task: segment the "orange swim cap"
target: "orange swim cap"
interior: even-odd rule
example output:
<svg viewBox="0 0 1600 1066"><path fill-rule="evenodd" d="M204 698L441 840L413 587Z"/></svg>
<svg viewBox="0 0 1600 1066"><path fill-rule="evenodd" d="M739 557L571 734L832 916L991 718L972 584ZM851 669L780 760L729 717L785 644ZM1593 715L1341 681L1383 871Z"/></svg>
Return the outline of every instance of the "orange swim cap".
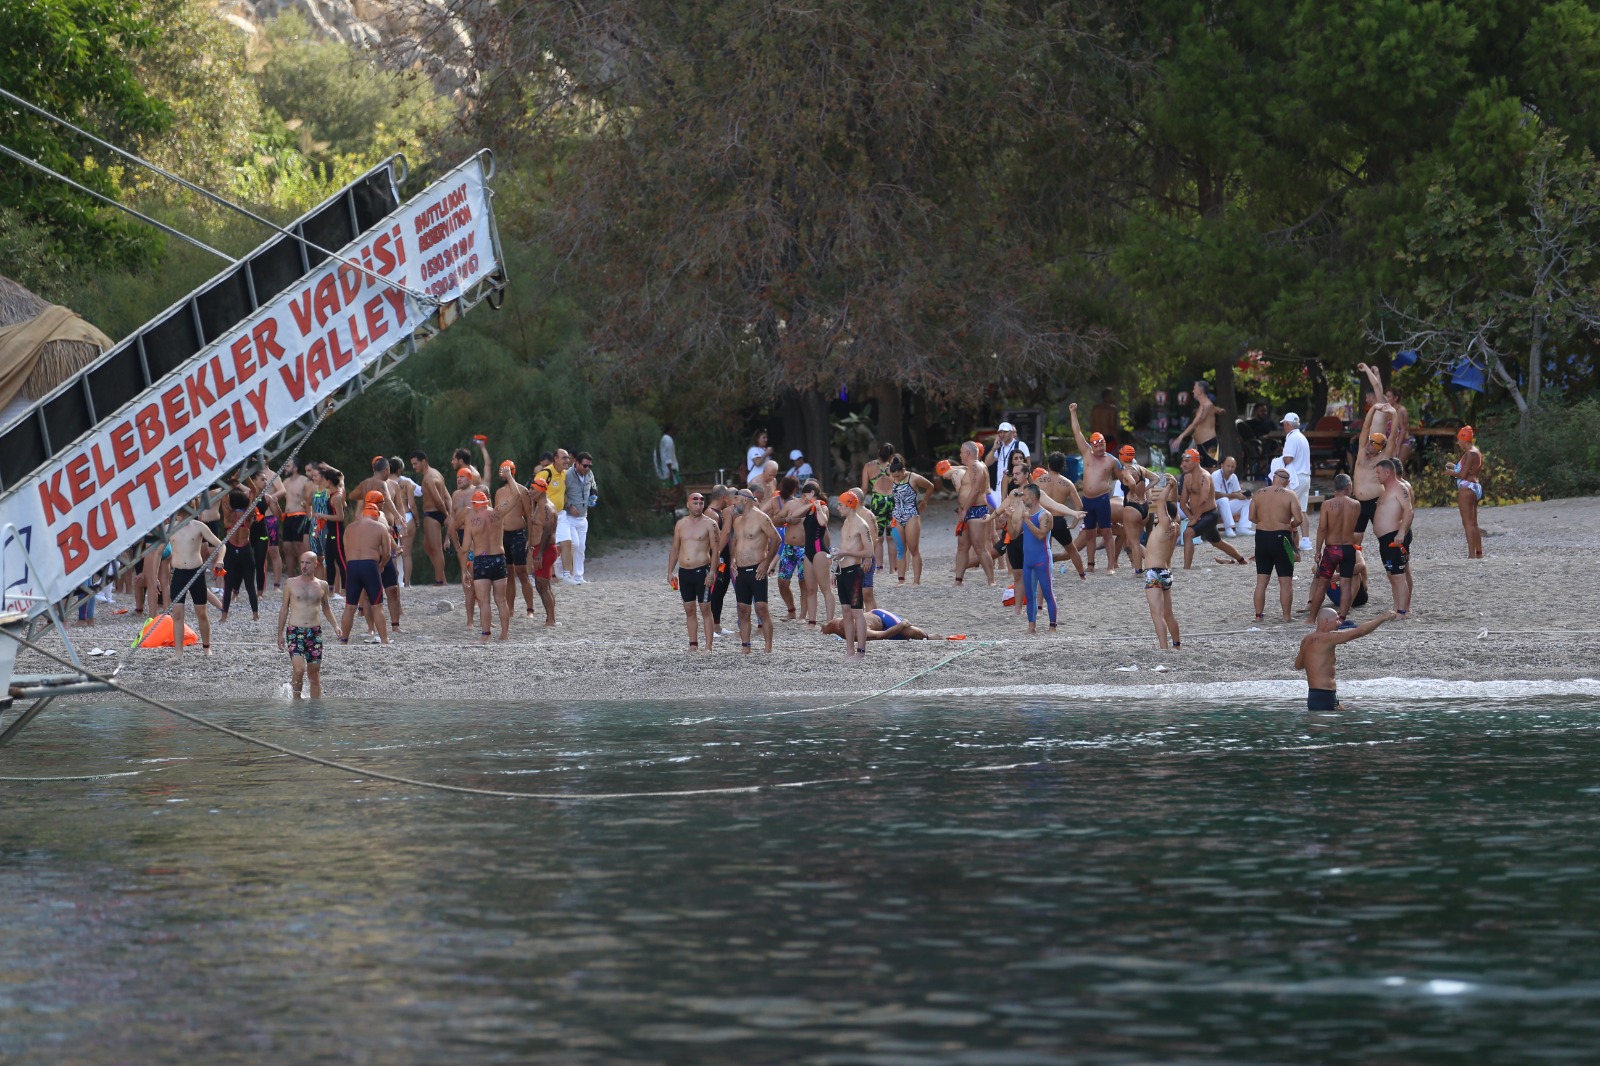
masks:
<svg viewBox="0 0 1600 1066"><path fill-rule="evenodd" d="M985 452L985 448L982 442L974 442L977 453L977 458L981 460Z"/></svg>
<svg viewBox="0 0 1600 1066"><path fill-rule="evenodd" d="M948 475L953 465L947 460L939 460L934 467L936 475L943 477Z"/></svg>
<svg viewBox="0 0 1600 1066"><path fill-rule="evenodd" d="M474 471L469 466L463 466L457 469L456 474L458 480L463 478L474 479L475 477Z"/></svg>
<svg viewBox="0 0 1600 1066"><path fill-rule="evenodd" d="M507 459L500 464L500 469L503 471L509 469L513 477L515 477L516 469L514 461Z"/></svg>
<svg viewBox="0 0 1600 1066"><path fill-rule="evenodd" d="M840 504L848 508L855 509L859 507L860 503L860 499L855 489L851 489L842 494L839 498Z"/></svg>
<svg viewBox="0 0 1600 1066"><path fill-rule="evenodd" d="M1032 480L1036 482L1043 480L1047 475L1046 469L1042 467L1034 467L1032 473Z"/></svg>
<svg viewBox="0 0 1600 1066"><path fill-rule="evenodd" d="M1387 438L1386 433L1378 432L1374 432L1369 435L1369 443L1374 443L1380 445L1386 444Z"/></svg>
<svg viewBox="0 0 1600 1066"><path fill-rule="evenodd" d="M481 509L489 507L489 498L483 490L477 490L472 497L472 507Z"/></svg>
<svg viewBox="0 0 1600 1066"><path fill-rule="evenodd" d="M531 488L538 492L545 492L548 487L547 481L543 478L535 478L531 483Z"/></svg>
<svg viewBox="0 0 1600 1066"><path fill-rule="evenodd" d="M1120 450L1119 455L1122 460L1130 462L1134 460L1136 455L1135 448L1131 445L1124 445Z"/></svg>
<svg viewBox="0 0 1600 1066"><path fill-rule="evenodd" d="M365 496L365 503L370 504L378 504L382 502L384 498L384 494L378 490L369 490Z"/></svg>
<svg viewBox="0 0 1600 1066"><path fill-rule="evenodd" d="M1469 443L1475 441L1475 430L1469 425L1460 428L1457 434L1457 439Z"/></svg>
<svg viewBox="0 0 1600 1066"><path fill-rule="evenodd" d="M368 503L363 508L363 512L367 517L376 518L381 514L381 510L377 505Z"/></svg>
<svg viewBox="0 0 1600 1066"><path fill-rule="evenodd" d="M1102 444L1106 441L1104 435L1099 432L1092 432L1089 438L1091 444Z"/></svg>
<svg viewBox="0 0 1600 1066"><path fill-rule="evenodd" d="M1200 461L1200 455L1199 451L1193 448L1189 448L1183 454L1183 458L1192 460L1196 462Z"/></svg>

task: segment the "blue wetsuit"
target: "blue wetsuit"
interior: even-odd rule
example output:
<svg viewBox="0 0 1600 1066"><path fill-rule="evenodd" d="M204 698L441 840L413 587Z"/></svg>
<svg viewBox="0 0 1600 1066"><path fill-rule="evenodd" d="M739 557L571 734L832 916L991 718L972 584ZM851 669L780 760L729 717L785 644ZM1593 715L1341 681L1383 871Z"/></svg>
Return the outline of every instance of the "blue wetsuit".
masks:
<svg viewBox="0 0 1600 1066"><path fill-rule="evenodd" d="M1049 625L1057 625L1057 607L1051 584L1051 554L1048 538L1040 539L1034 529L1050 530L1053 525L1052 517L1042 510L1025 518L1024 527L1020 534L1023 545L1023 587L1030 625L1036 622L1038 601L1042 596L1048 608Z"/></svg>

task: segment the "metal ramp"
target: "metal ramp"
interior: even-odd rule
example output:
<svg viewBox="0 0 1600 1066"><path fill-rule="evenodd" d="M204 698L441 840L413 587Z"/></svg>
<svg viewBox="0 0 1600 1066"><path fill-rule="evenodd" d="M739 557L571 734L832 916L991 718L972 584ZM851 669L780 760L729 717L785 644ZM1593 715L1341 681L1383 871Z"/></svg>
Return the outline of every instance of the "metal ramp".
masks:
<svg viewBox="0 0 1600 1066"><path fill-rule="evenodd" d="M276 460L319 420L350 401L467 311L497 298L506 285L492 203L493 156L477 152L405 203L398 196L406 165L399 155L387 160L194 291L0 428L0 634L20 635L47 615L66 641L69 660L82 667L59 613L90 594L90 579L149 536L148 550L158 550L171 530L192 516L195 500L222 485L226 474L259 453ZM108 689L79 672L15 675L17 641L0 635L0 714L20 699L32 704L0 730L1 747L56 697Z"/></svg>

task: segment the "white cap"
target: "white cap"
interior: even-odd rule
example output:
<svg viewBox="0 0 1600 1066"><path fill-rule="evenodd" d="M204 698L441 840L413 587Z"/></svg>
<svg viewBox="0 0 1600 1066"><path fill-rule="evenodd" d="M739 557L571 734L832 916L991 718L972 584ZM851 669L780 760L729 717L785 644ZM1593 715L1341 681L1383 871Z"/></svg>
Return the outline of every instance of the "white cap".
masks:
<svg viewBox="0 0 1600 1066"><path fill-rule="evenodd" d="M800 449L795 449L790 452L789 457L791 461L799 460L803 457L803 453Z"/></svg>
<svg viewBox="0 0 1600 1066"><path fill-rule="evenodd" d="M1300 423L1300 419L1297 413L1292 412L1288 412L1280 419L1281 423L1292 424L1298 426Z"/></svg>
<svg viewBox="0 0 1600 1066"><path fill-rule="evenodd" d="M998 432L1015 432L1015 426L1009 422L1001 422L998 427Z"/></svg>

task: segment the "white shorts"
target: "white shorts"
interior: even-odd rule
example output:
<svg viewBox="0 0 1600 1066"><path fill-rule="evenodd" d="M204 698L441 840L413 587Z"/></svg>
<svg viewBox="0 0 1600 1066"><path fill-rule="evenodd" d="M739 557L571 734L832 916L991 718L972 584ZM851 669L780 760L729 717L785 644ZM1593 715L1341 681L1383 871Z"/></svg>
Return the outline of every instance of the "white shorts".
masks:
<svg viewBox="0 0 1600 1066"><path fill-rule="evenodd" d="M570 517L564 509L558 512L555 537L554 539L556 543L570 542L573 537Z"/></svg>

